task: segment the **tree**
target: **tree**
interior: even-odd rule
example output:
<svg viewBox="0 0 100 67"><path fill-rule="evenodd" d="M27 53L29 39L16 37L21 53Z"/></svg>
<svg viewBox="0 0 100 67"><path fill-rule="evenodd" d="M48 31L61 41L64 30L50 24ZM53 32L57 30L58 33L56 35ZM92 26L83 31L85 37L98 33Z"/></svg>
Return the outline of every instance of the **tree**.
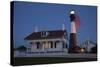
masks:
<svg viewBox="0 0 100 67"><path fill-rule="evenodd" d="M20 46L16 49L19 50L21 52L25 52L27 48L24 46Z"/></svg>

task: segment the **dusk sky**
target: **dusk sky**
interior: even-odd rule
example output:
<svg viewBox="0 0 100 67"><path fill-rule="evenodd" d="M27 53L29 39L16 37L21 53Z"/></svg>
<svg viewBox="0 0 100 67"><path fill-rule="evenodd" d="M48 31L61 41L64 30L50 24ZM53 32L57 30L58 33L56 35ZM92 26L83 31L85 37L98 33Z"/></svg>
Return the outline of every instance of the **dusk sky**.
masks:
<svg viewBox="0 0 100 67"><path fill-rule="evenodd" d="M27 2L14 2L14 25L13 23L14 27L13 29L14 37L14 47L16 47L22 45L27 45L25 41L24 42L24 38L33 32L34 32L35 25L36 26L37 26L39 31L46 30L61 30L62 28L62 24L65 24L67 32L68 32L68 36L69 38L70 30L70 26L71 28L70 23L71 25L69 15L70 10L74 9L80 18L80 25L77 31L77 40L78 44L79 44L89 38L91 41L96 42L97 40L97 7L95 6L85 6L75 5L59 4L50 4L44 3L46 4L41 3Z"/></svg>

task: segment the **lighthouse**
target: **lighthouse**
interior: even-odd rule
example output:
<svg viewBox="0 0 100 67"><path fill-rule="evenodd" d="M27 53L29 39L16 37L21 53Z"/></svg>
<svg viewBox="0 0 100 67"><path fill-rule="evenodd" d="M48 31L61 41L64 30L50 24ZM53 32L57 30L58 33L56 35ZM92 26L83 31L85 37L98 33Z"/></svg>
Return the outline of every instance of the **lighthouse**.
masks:
<svg viewBox="0 0 100 67"><path fill-rule="evenodd" d="M76 53L77 51L77 43L76 30L76 23L75 18L76 20L76 15L74 10L70 11L70 16L71 28L70 36L69 45L69 53Z"/></svg>

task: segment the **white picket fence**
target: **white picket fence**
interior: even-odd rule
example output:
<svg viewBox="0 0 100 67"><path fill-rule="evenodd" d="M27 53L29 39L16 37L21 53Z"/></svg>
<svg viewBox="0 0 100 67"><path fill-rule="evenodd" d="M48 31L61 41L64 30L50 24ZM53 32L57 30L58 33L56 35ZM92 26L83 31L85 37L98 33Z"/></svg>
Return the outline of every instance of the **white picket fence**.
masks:
<svg viewBox="0 0 100 67"><path fill-rule="evenodd" d="M69 54L66 52L14 52L14 56L17 57L33 57L37 56L35 57L46 56L50 56L61 55Z"/></svg>
<svg viewBox="0 0 100 67"><path fill-rule="evenodd" d="M96 58L97 56L97 54L90 54L82 53L74 54L70 54L66 52L56 52L50 53L44 52L34 53L30 52L32 53L28 53L22 52L23 53L16 52L15 54L14 52L14 57L61 57L74 58Z"/></svg>

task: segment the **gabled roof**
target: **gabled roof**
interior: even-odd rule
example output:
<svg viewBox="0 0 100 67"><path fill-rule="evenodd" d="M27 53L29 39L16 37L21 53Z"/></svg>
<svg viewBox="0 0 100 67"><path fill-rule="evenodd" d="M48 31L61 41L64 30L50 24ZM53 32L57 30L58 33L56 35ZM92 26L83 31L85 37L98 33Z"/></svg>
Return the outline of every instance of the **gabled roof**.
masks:
<svg viewBox="0 0 100 67"><path fill-rule="evenodd" d="M28 36L24 38L26 39L23 40L33 40L44 39L48 39L61 38L63 35L64 37L64 33L67 31L63 30L55 30L51 31L46 31L34 32Z"/></svg>

